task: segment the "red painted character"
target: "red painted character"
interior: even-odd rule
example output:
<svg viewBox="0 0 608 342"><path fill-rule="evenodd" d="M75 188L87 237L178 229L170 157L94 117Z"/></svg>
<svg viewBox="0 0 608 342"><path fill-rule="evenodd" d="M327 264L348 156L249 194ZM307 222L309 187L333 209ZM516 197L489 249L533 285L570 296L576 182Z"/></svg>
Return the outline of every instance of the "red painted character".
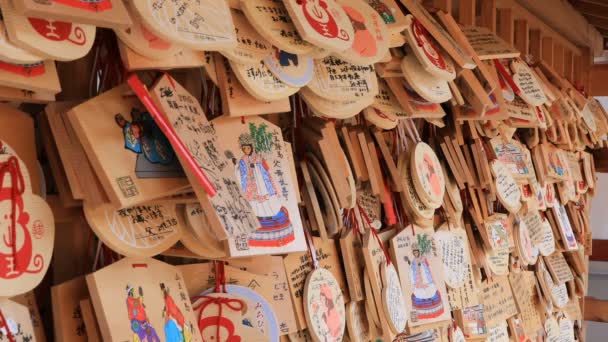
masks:
<svg viewBox="0 0 608 342"><path fill-rule="evenodd" d="M85 32L80 26L74 26L74 29L72 30L73 24L69 22L47 20L39 18L27 18L34 30L47 39L53 41L68 41L76 45L82 46L86 43L87 39ZM70 37L73 30L74 38Z"/></svg>
<svg viewBox="0 0 608 342"><path fill-rule="evenodd" d="M333 15L329 12L327 2L323 0L297 0L297 3L302 6L303 13L306 19L313 29L322 35L328 38L336 38L347 41L350 39L349 35L343 30L339 28L336 20Z"/></svg>

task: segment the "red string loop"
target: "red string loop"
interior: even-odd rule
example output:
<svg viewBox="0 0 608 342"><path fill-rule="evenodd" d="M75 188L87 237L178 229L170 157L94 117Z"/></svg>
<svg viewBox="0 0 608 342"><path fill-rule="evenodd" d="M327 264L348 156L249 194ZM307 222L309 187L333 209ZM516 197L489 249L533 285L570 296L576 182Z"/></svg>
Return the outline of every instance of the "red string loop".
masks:
<svg viewBox="0 0 608 342"><path fill-rule="evenodd" d="M0 326L5 328L7 336L10 342L14 342L16 341L12 333L3 313L1 309L0 311Z"/></svg>

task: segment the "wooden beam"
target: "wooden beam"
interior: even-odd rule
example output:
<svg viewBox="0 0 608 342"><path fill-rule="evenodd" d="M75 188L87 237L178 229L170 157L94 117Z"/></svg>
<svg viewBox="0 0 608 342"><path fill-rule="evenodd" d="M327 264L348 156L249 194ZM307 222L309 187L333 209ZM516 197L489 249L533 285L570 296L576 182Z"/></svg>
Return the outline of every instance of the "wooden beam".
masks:
<svg viewBox="0 0 608 342"><path fill-rule="evenodd" d="M582 83L583 78L582 71L583 73L582 64L581 66L583 58L582 56L574 56L573 59L573 80L572 80L575 86L575 87L579 87L583 86L583 81Z"/></svg>
<svg viewBox="0 0 608 342"><path fill-rule="evenodd" d="M591 75L592 67L594 63L594 57L592 49L587 47L581 49L582 54L581 57L581 83L585 90L590 94L591 88Z"/></svg>
<svg viewBox="0 0 608 342"><path fill-rule="evenodd" d="M598 17L608 17L608 4L604 4L604 5L596 3L580 1L573 2L573 5L579 12L590 15Z"/></svg>
<svg viewBox="0 0 608 342"><path fill-rule="evenodd" d="M496 4L496 0L480 0L481 2L480 7L480 11L479 26L486 27L492 32L496 32L497 19Z"/></svg>
<svg viewBox="0 0 608 342"><path fill-rule="evenodd" d="M514 41L514 18L512 9L508 8L498 8L497 11L497 34L504 40L509 44L513 45Z"/></svg>
<svg viewBox="0 0 608 342"><path fill-rule="evenodd" d="M528 55L529 51L529 31L528 24L527 20L520 19L515 20L514 36L514 40L515 46L522 54L522 58L524 58Z"/></svg>
<svg viewBox="0 0 608 342"><path fill-rule="evenodd" d="M553 68L558 74L559 75L563 77L564 75L564 49L561 45L557 44L554 44L553 67Z"/></svg>
<svg viewBox="0 0 608 342"><path fill-rule="evenodd" d="M592 249L593 253L590 256L590 260L595 261L608 261L608 240L604 240L592 239ZM594 161L598 161L598 159L594 153ZM604 152L607 152L606 149L603 149ZM605 162L600 161L601 164ZM597 168L597 163L596 166Z"/></svg>
<svg viewBox="0 0 608 342"><path fill-rule="evenodd" d="M573 73L573 63L574 63L573 59L573 55L571 51L565 49L564 54L564 74L567 80L568 79L572 83L574 78Z"/></svg>
<svg viewBox="0 0 608 342"><path fill-rule="evenodd" d="M537 29L531 29L529 32L529 53L533 58L534 62L539 61L542 59L542 46L541 31Z"/></svg>
<svg viewBox="0 0 608 342"><path fill-rule="evenodd" d="M434 7L446 13L451 13L452 11L452 0L433 0L433 7Z"/></svg>
<svg viewBox="0 0 608 342"><path fill-rule="evenodd" d="M545 61L548 65L553 66L554 57L553 43L553 39L550 37L543 37L542 40L542 48L541 57L543 61Z"/></svg>
<svg viewBox="0 0 608 342"><path fill-rule="evenodd" d="M474 26L476 21L476 0L459 0L459 10L458 21L461 25L466 26Z"/></svg>
<svg viewBox="0 0 608 342"><path fill-rule="evenodd" d="M584 318L585 321L602 322L608 322L608 300L602 300L591 297L585 297L585 305L584 303L585 310L583 310Z"/></svg>
<svg viewBox="0 0 608 342"><path fill-rule="evenodd" d="M608 18L601 18L587 15L586 17L588 22L592 25L605 30L608 29Z"/></svg>

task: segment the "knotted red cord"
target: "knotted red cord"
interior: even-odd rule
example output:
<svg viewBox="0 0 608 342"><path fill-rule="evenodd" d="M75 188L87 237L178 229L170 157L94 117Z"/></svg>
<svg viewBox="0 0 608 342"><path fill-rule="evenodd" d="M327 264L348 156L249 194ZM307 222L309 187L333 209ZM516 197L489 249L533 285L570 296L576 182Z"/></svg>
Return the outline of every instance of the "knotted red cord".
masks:
<svg viewBox="0 0 608 342"><path fill-rule="evenodd" d="M12 155L6 162L0 163L0 184L4 184L5 175L10 175L11 187L10 192L11 200L11 213L10 217L11 221L11 226L9 227L10 241L6 241L6 237L3 242L12 248L12 254L15 268L17 268L17 263L16 228L16 202L17 196L21 196L25 191L24 179L20 169L18 159Z"/></svg>
<svg viewBox="0 0 608 342"><path fill-rule="evenodd" d="M6 329L7 335L6 335L8 338L10 342L14 342L16 341L11 332L8 324L2 311L1 309L0 311L0 326L4 327Z"/></svg>

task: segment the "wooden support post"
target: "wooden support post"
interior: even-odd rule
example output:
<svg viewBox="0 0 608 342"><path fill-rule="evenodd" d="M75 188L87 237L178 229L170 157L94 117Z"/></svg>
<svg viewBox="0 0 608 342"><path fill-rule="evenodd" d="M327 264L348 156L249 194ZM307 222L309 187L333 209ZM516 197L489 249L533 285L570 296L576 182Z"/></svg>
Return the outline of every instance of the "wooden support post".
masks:
<svg viewBox="0 0 608 342"><path fill-rule="evenodd" d="M576 87L582 86L582 64L581 66L582 60L582 56L574 56L573 59L573 82Z"/></svg>
<svg viewBox="0 0 608 342"><path fill-rule="evenodd" d="M501 8L497 10L497 34L504 40L509 44L513 45L514 41L514 18L512 9L508 8Z"/></svg>
<svg viewBox="0 0 608 342"><path fill-rule="evenodd" d="M452 11L452 0L433 0L432 2L434 7L446 13L451 13Z"/></svg>
<svg viewBox="0 0 608 342"><path fill-rule="evenodd" d="M542 50L541 55L542 61L546 62L549 66L553 67L554 59L553 39L550 37L543 37L542 40Z"/></svg>
<svg viewBox="0 0 608 342"><path fill-rule="evenodd" d="M514 36L514 40L515 46L521 53L523 58L528 55L529 51L529 31L528 24L527 20L520 19L515 20Z"/></svg>
<svg viewBox="0 0 608 342"><path fill-rule="evenodd" d="M529 32L529 53L533 58L534 62L540 61L542 58L542 44L541 31L538 29L531 29Z"/></svg>
<svg viewBox="0 0 608 342"><path fill-rule="evenodd" d="M487 28L492 32L496 32L497 18L496 19L497 14L496 7L496 0L480 0L480 11L479 26Z"/></svg>
<svg viewBox="0 0 608 342"><path fill-rule="evenodd" d="M590 297L585 297L585 309L583 312L585 322L586 321L601 322L605 323L608 322L608 300L602 300Z"/></svg>
<svg viewBox="0 0 608 342"><path fill-rule="evenodd" d="M568 50L565 49L564 54L564 74L567 80L568 80L572 83L574 78L573 75L573 55L572 51Z"/></svg>
<svg viewBox="0 0 608 342"><path fill-rule="evenodd" d="M593 58L593 53L589 46L581 49L582 54L581 55L581 84L589 95L591 91L591 73L592 67L594 63Z"/></svg>
<svg viewBox="0 0 608 342"><path fill-rule="evenodd" d="M553 60L553 68L558 74L559 75L563 77L564 75L564 48L559 44L554 44L553 51L554 51Z"/></svg>
<svg viewBox="0 0 608 342"><path fill-rule="evenodd" d="M476 21L476 0L459 0L459 14L458 18L459 23L464 26L474 26Z"/></svg>

